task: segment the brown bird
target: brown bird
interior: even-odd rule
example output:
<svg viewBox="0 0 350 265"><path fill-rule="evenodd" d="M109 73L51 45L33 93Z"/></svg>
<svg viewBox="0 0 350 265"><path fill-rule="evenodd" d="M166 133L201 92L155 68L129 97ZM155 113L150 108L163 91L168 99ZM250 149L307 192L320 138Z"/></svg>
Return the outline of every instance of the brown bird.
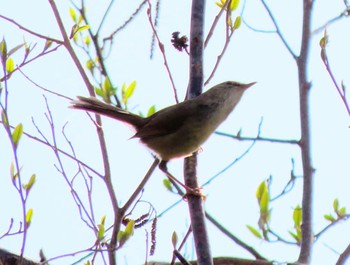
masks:
<svg viewBox="0 0 350 265"><path fill-rule="evenodd" d="M72 108L88 111L107 116L130 124L136 131L134 138L139 138L141 142L151 149L160 160L159 168L166 173L168 177L173 178L167 170L166 163L173 158L188 156L199 149L200 147L233 110L241 98L245 90L256 83L243 84L232 81L228 81L216 85L197 97L165 108L148 117L143 117L103 102L95 98L78 97L78 100L72 102Z"/></svg>

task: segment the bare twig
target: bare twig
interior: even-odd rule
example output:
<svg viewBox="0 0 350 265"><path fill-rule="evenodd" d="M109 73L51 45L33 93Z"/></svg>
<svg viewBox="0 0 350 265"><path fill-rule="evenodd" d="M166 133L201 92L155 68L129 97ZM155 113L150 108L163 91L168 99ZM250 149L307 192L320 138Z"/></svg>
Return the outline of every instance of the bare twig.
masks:
<svg viewBox="0 0 350 265"><path fill-rule="evenodd" d="M300 140L288 139L280 139L276 138L262 137L258 135L257 137L249 137L238 135L234 135L222 132L216 131L215 134L222 136L228 137L234 139L241 141L250 141L267 142L285 144L294 144L298 145L300 144Z"/></svg>
<svg viewBox="0 0 350 265"><path fill-rule="evenodd" d="M248 245L234 235L224 227L213 217L206 211L206 218L213 224L223 233L228 237L233 240L233 241L244 249L246 250L256 258L262 260L268 260L265 258L252 247Z"/></svg>
<svg viewBox="0 0 350 265"><path fill-rule="evenodd" d="M147 0L143 0L133 13L130 16L122 25L115 30L107 37L103 38L104 47L107 41L109 41L112 43L115 36L118 33L126 27L136 16L142 9L145 4L146 4Z"/></svg>
<svg viewBox="0 0 350 265"><path fill-rule="evenodd" d="M167 60L165 53L165 50L164 45L161 41L160 39L153 23L152 14L152 8L151 1L149 0L147 0L148 6L147 13L149 22L152 29L154 35L157 41L159 49L161 53L163 58L163 62L167 73L171 83L176 103L179 103L179 101L176 88Z"/></svg>
<svg viewBox="0 0 350 265"><path fill-rule="evenodd" d="M283 35L281 30L270 8L265 1L266 0L261 0L261 1L269 15L275 27L276 31L277 34L283 43L286 48L295 60L297 57L294 52L290 46L287 42L284 36Z"/></svg>
<svg viewBox="0 0 350 265"><path fill-rule="evenodd" d="M220 53L217 57L217 59L213 68L209 76L205 82L204 81L204 86L208 84L213 77L224 55L232 37L235 31L235 29L231 26L229 25L228 21L230 18L231 14L231 10L227 7L226 14L226 25L225 42L221 52ZM231 0L227 0L225 4L227 3L229 7Z"/></svg>
<svg viewBox="0 0 350 265"><path fill-rule="evenodd" d="M344 85L342 83L342 88L339 86L331 69L327 54L325 44L324 47L321 48L322 60L331 79L338 93L349 116L350 116L350 107L346 97L346 89ZM324 37L327 38L327 36Z"/></svg>
<svg viewBox="0 0 350 265"><path fill-rule="evenodd" d="M125 212L131 205L135 200L140 193L144 188L145 185L151 176L153 172L159 163L159 159L155 159L150 168L141 182L130 197L129 198L127 202L121 207L121 211Z"/></svg>
<svg viewBox="0 0 350 265"><path fill-rule="evenodd" d="M342 221L348 220L350 216L350 214L346 214L348 215L344 215L340 217L340 216L334 221L330 223L320 231L316 234L315 235L314 237L316 242L321 236L322 235L332 227Z"/></svg>
<svg viewBox="0 0 350 265"><path fill-rule="evenodd" d="M350 243L347 247L339 257L339 258L336 263L335 265L342 265L346 264L345 262L349 259L350 255Z"/></svg>
<svg viewBox="0 0 350 265"><path fill-rule="evenodd" d="M15 25L22 30L30 34L45 40L48 40L54 42L58 44L62 44L64 43L60 40L46 36L43 35L35 32L21 25L14 20L9 18L2 15L0 15L0 19L1 18Z"/></svg>
<svg viewBox="0 0 350 265"><path fill-rule="evenodd" d="M204 43L204 48L206 48L212 36L219 21L221 16L226 9L229 5L229 2L232 2L230 1L226 1L223 6L220 10L218 14L216 16L212 24L211 25L210 29Z"/></svg>

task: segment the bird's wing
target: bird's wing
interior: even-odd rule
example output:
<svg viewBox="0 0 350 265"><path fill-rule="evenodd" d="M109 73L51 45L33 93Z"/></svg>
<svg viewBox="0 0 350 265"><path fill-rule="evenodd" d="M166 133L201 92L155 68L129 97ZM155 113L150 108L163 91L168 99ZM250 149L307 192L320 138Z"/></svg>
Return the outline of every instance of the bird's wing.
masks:
<svg viewBox="0 0 350 265"><path fill-rule="evenodd" d="M190 102L186 101L175 105L171 106L161 110L157 112L153 115L149 117L147 123L133 136L135 137L143 139L151 138L164 135L170 134L180 129L187 121L193 117L193 115L197 108L196 104L187 104Z"/></svg>

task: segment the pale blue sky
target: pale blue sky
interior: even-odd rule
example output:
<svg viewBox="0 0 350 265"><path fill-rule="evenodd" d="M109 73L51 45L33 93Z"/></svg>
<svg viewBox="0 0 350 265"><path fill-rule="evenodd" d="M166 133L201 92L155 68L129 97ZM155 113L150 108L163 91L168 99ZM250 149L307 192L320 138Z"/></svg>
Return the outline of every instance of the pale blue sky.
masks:
<svg viewBox="0 0 350 265"><path fill-rule="evenodd" d="M217 73L206 89L224 80L259 82L247 92L239 106L218 130L235 134L241 127L243 136L255 136L261 117L263 117L262 136L286 139L298 139L299 133L297 73L295 63L277 36L273 33L255 32L243 25L235 34ZM266 243L255 238L246 228L247 224L257 226L259 211L255 197L255 191L260 182L273 175L272 195L279 193L290 178L291 158L295 159L296 173L301 174L300 150L295 146L264 143L257 143L252 151L241 161L204 189L207 196L206 209L236 235L270 259L293 261L297 259L298 249L294 246ZM313 163L315 168L314 223L316 233L327 224L322 215L332 211L332 200L338 196L341 204L347 206L350 200L348 175L349 170L348 153L350 149L349 118L321 62L318 42L322 35L316 34L313 40L308 73L313 85L311 94L312 145ZM53 165L56 161L51 150L24 137L19 148L23 176L37 175L37 180L27 205L34 208L34 215L28 236L26 256L36 259L39 249L43 248L45 255L51 257L90 247L94 240L92 233L81 221L68 187ZM137 81L137 89L130 103L133 110L146 112L153 103L159 109L174 103L171 87L158 48L153 61L149 60L151 32L146 15L145 8L133 23L116 37L114 48L107 63L114 83L119 87L125 82ZM152 162L152 155L136 140L127 140L133 134L127 127L107 118L103 120L116 189L120 201L124 203ZM61 128L67 121L66 132L73 144L80 159L102 172L101 160L93 124L84 113L67 108L69 101L51 95L47 95L56 126L59 142L63 149L70 149L61 136ZM165 46L170 67L181 99L184 95L188 80L188 56L173 49L169 40L172 32L179 31L184 34L189 35L190 6L187 0L162 1L159 22L159 34ZM25 67L23 71L42 86L73 98L77 95L88 95L67 51L60 50ZM46 135L51 135L44 114L46 110L42 91L30 83L19 73L9 80L11 124L22 122L26 131L37 135L31 120L32 116ZM0 13L41 34L61 38L47 1L17 1L3 3ZM234 141L214 134L204 146L199 156L199 175L201 184L215 174L246 150L250 143ZM20 220L20 206L18 196L12 186L8 172L12 158L8 141L3 130L0 130L0 177L0 235L6 230L13 216L16 228ZM343 19L328 28L330 41L328 52L337 80L349 84L349 37L349 21ZM169 260L172 248L171 235L174 230L181 236L185 233L189 222L186 202L182 202L158 221L158 241L155 259ZM290 46L297 54L300 41L301 1L269 1ZM315 244L313 264L333 264L338 257L334 250L341 252L349 242L343 235L350 233L350 224L345 222L332 229ZM293 207L301 203L301 179L294 191L272 205L272 226L278 233L291 240L287 231L293 229L292 217ZM157 170L147 185L143 199L152 202L159 214L179 198L167 192L162 185L163 174ZM142 264L145 251L145 231L140 228L117 256L121 264ZM244 19L250 26L265 31L273 30L273 25L259 0L246 0ZM211 243L214 256L237 256L251 258L249 254L221 235L216 228L209 224ZM315 2L313 27L318 27L344 10L343 0L331 1L319 0ZM137 2L117 1L102 33L108 33L124 22L137 6ZM1 33L11 48L25 40L29 43L39 42L35 51L39 51L44 43L0 19ZM105 188L97 178L94 182L94 204L97 221L106 213L109 224L113 220ZM205 73L207 77L223 44L223 31L219 30L206 50L205 59ZM94 30L109 1L100 1L98 5L87 0L87 10ZM0 246L18 253L21 241L19 237L8 237L0 240ZM69 18L70 1L60 1L59 8L68 30L73 25ZM218 9L212 1L207 1L206 29L208 29ZM170 171L181 178L181 160L169 163ZM77 256L52 262L52 264L66 264L76 261ZM75 164L63 159L71 177L75 172ZM185 252L190 258L194 254L189 243ZM14 58L17 63L22 56L19 52Z"/></svg>

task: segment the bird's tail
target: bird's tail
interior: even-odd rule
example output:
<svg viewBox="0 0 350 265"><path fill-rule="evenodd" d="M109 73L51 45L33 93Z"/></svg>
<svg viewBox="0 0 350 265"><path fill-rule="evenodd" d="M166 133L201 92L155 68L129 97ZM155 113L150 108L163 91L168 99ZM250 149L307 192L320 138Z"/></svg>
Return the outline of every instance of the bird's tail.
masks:
<svg viewBox="0 0 350 265"><path fill-rule="evenodd" d="M78 100L72 101L71 104L71 108L94 112L94 113L103 115L125 122L131 125L137 129L141 128L145 123L145 118L139 116L111 105L103 102L93 97L89 97L89 98L78 96Z"/></svg>

